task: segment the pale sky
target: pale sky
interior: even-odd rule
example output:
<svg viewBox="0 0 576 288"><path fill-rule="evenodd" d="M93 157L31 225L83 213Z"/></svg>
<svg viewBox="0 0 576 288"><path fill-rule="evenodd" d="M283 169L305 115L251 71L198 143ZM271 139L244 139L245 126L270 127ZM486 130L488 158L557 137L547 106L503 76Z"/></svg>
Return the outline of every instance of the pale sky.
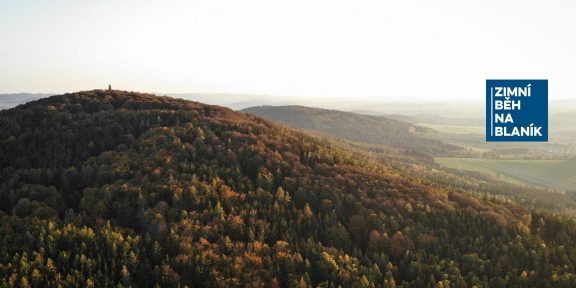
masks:
<svg viewBox="0 0 576 288"><path fill-rule="evenodd" d="M107 87L109 82L117 89L147 92L180 93L209 92L246 93L305 97L390 100L484 100L486 78L549 79L550 99L575 99L576 65L576 1L346 1L324 0L257 1L219 0L196 1L94 0L0 0L0 93L27 92L69 92Z"/></svg>

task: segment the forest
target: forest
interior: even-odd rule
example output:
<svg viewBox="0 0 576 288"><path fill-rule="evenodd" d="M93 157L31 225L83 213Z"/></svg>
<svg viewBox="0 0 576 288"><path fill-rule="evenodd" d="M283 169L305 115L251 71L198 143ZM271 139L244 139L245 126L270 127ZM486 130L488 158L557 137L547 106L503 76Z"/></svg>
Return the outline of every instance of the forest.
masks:
<svg viewBox="0 0 576 288"><path fill-rule="evenodd" d="M386 155L397 151L373 147L374 153L324 137L316 137L254 115L190 101L127 91L94 90L48 97L0 112L0 287L576 287L576 222L571 217L534 202L529 194L537 192L508 185L491 186L466 173L434 170L424 154L420 158Z"/></svg>
<svg viewBox="0 0 576 288"><path fill-rule="evenodd" d="M351 141L385 145L397 148L401 148L420 153L424 153L436 156L468 156L474 154L462 147L445 143L431 138L421 137L432 129L387 117L382 117L341 111L300 106L258 106L244 109L241 111L255 114L265 118L277 121L292 127L318 131ZM389 116L401 118L398 114Z"/></svg>

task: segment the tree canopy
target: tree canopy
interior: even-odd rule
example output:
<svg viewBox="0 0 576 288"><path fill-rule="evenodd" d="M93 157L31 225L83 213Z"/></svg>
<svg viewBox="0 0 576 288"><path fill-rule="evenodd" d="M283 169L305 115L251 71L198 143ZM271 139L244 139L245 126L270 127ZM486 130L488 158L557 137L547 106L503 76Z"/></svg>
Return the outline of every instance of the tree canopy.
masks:
<svg viewBox="0 0 576 288"><path fill-rule="evenodd" d="M493 197L477 197L440 181L418 181L401 170L363 154L252 115L199 103L133 92L96 90L50 97L0 112L0 287L536 287L576 287L576 223L569 217L535 210Z"/></svg>

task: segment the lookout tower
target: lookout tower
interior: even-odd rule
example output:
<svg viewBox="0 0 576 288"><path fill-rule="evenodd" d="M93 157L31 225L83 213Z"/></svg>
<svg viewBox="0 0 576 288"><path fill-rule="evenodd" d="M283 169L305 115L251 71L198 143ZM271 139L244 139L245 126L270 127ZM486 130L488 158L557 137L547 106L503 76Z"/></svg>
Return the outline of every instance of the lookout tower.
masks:
<svg viewBox="0 0 576 288"><path fill-rule="evenodd" d="M110 83L108 86L108 90L112 90L111 87Z"/></svg>

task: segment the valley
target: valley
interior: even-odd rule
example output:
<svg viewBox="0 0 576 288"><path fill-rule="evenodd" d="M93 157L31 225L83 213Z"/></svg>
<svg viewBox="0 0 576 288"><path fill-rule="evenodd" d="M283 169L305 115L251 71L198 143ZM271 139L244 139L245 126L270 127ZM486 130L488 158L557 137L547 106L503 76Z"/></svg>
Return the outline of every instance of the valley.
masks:
<svg viewBox="0 0 576 288"><path fill-rule="evenodd" d="M576 186L576 160L520 160L498 159L466 158L446 158L438 157L434 159L440 164L454 169L458 169L476 171L488 174L500 179L519 185L530 185L542 188L551 188L563 193L571 192L574 193Z"/></svg>

